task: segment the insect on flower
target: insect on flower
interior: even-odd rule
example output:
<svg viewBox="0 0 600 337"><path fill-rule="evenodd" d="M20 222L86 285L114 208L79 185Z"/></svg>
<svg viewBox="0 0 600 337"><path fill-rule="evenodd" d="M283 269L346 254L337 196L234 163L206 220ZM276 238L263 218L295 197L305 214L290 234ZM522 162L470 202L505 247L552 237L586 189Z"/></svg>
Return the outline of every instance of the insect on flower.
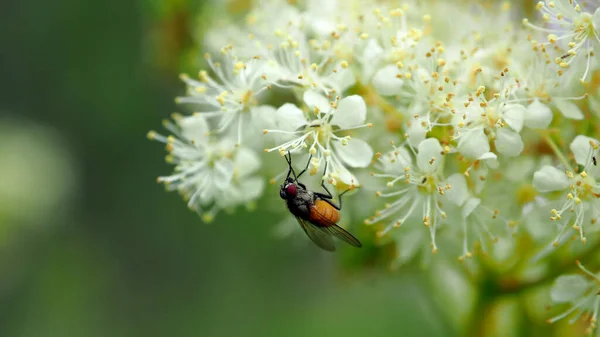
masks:
<svg viewBox="0 0 600 337"><path fill-rule="evenodd" d="M286 201L288 209L295 216L303 230L316 245L325 250L330 251L336 250L332 235L356 247L362 247L361 242L352 235L337 225L340 218L339 210L341 210L342 204L341 196L350 190L350 188L339 195L339 206L334 204L331 200L333 196L322 181L321 185L327 194L317 192L309 191L305 185L297 180L307 171L310 158L305 168L297 175L294 170L292 164L291 155L289 152L285 157L289 167L287 176L280 188L280 197Z"/></svg>

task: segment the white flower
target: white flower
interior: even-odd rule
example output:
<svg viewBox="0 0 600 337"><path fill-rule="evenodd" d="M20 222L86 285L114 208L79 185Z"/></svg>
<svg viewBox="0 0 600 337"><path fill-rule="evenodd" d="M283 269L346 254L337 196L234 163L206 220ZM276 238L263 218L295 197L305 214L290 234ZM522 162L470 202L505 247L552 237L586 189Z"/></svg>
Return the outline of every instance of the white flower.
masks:
<svg viewBox="0 0 600 337"><path fill-rule="evenodd" d="M594 44L600 45L600 28L598 23L600 15L600 9L596 9L594 14L585 11L578 1L568 0L546 0L545 2L539 1L536 8L542 12L543 20L547 23L547 28L540 27L532 24L526 19L522 20L526 26L538 31L549 34L547 36L548 43L539 43L540 46L551 45L555 44L560 46L560 54L555 58L555 62L562 68L568 68L582 53L586 58L586 67L584 73L581 78L581 81L585 81L590 69L590 64L593 54Z"/></svg>
<svg viewBox="0 0 600 337"><path fill-rule="evenodd" d="M578 274L561 275L555 281L550 292L551 298L554 303L567 303L572 306L566 311L552 318L548 319L548 323L553 323L574 314L568 323L572 324L579 320L583 315L587 314L589 325L586 330L586 334L590 335L596 328L596 323L600 309L600 296L598 296L600 289L599 283L600 277L590 271L577 260L577 266L583 271L584 275Z"/></svg>
<svg viewBox="0 0 600 337"><path fill-rule="evenodd" d="M360 139L353 138L349 135L339 136L338 134L364 127L370 127L371 123L365 124L366 114L366 106L364 100L359 96L355 95L331 102L316 92L309 91L304 94L304 101L311 110L310 112L305 112L291 103L286 103L276 111L276 121L277 129L264 130L264 134L271 133L283 135L285 140L283 143L265 151L269 152L277 150L283 155L287 151L297 152L305 148L313 155L311 170L311 174L315 174L322 163L327 162L327 171L325 175L334 186L339 180L347 185L359 185L355 178L346 167L362 168L369 165L373 156L373 152L369 144Z"/></svg>
<svg viewBox="0 0 600 337"><path fill-rule="evenodd" d="M304 32L296 31L292 34L285 34L281 32L275 32L279 40L276 46L270 49L263 49L260 57L268 60L268 68L265 77L270 84L284 88L299 87L305 90L313 89L325 95L339 95L355 83L355 77L346 60L337 60L334 56L328 41L309 40Z"/></svg>
<svg viewBox="0 0 600 337"><path fill-rule="evenodd" d="M175 169L172 175L159 177L158 182L164 183L168 190L177 190L188 202L188 207L201 215L203 220L207 222L211 221L219 210L229 207L233 207L254 200L262 194L263 186L263 179L250 176L260 168L260 161L252 151L243 147L236 147L234 142L228 138L219 139L215 140L209 136L207 122L201 114L196 114L188 117L174 116L176 125L166 120L165 126L173 135L165 137L153 131L148 132L148 137L167 144L168 155L167 162L175 164Z"/></svg>
<svg viewBox="0 0 600 337"><path fill-rule="evenodd" d="M552 112L548 106L541 102L536 98L527 108L527 112L525 116L524 122L525 126L535 129L547 129L551 122L553 118Z"/></svg>
<svg viewBox="0 0 600 337"><path fill-rule="evenodd" d="M482 204L482 199L475 197L469 189L464 175L460 174L454 174L448 178L446 182L450 187L446 192L444 196L449 202L459 207L460 211L460 215L450 227L455 230L459 230L463 238L462 245L462 254L459 258L459 261L472 257L472 253L469 247L473 247L473 240L478 240L480 248L484 253L488 251L488 242L495 243L501 238L508 237L513 233L516 222L508 220L501 216L499 209L491 209Z"/></svg>
<svg viewBox="0 0 600 337"><path fill-rule="evenodd" d="M471 159L479 158L486 153L490 152L490 140L494 140L498 153L508 156L516 156L520 154L524 147L520 134L523 127L526 114L526 108L518 103L518 99L513 98L512 86L507 87L502 93L496 93L490 101L484 97L485 87L481 86L475 92L464 104L465 109L458 110L453 123L457 126L453 138L458 141L457 150L462 154Z"/></svg>
<svg viewBox="0 0 600 337"><path fill-rule="evenodd" d="M400 227L411 217L421 215L420 219L422 223L429 228L431 245L434 253L438 250L436 242L436 230L440 222L446 218L446 213L440 208L439 199L449 187L445 184L441 170L445 152L436 138L428 138L420 143L414 159L410 151L405 147L400 147L380 157L378 161L378 167L382 173L374 173L373 176L387 179L386 186L393 190L389 192L378 191L376 195L382 198L394 200L386 204L385 209L377 211L375 215L364 221L369 225L388 220L383 229L376 234L381 237L394 228Z"/></svg>
<svg viewBox="0 0 600 337"><path fill-rule="evenodd" d="M236 57L231 49L227 47L222 50L223 62L214 62L210 56L206 53L206 59L216 79L212 77L205 71L200 71L199 80L195 80L184 74L179 77L188 85L188 96L176 98L177 103L189 103L198 106L201 112L205 117L218 120L215 132L222 133L228 130L232 125L236 124L234 129L237 134L237 145L243 141L245 130L250 129L248 124L252 125L257 124L254 129L261 130L260 118L255 115L261 111L257 109L257 97L268 87L262 78L264 64L259 58L254 58L245 63Z"/></svg>
<svg viewBox="0 0 600 337"><path fill-rule="evenodd" d="M560 230L554 241L555 247L560 243L568 224L572 222L572 228L578 231L582 242L586 242L584 227L585 222L596 223L597 210L600 205L600 185L597 181L600 177L600 168L597 164L598 149L600 144L597 140L584 136L579 135L573 141L570 146L571 151L574 155L576 161L583 169L578 173L570 169L563 171L551 166L544 166L538 171L534 173L533 186L541 193L559 191L566 193L563 204L558 209L552 208L550 219L560 224Z"/></svg>

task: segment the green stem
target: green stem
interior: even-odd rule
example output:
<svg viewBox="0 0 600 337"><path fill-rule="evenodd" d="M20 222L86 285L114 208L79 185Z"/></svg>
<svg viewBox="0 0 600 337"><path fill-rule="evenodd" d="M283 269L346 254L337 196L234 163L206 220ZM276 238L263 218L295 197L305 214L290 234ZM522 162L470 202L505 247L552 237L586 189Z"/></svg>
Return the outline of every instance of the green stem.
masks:
<svg viewBox="0 0 600 337"><path fill-rule="evenodd" d="M543 137L546 142L565 167L565 169L570 170L568 171L573 171L570 164L568 160L562 152L547 133L545 133Z"/></svg>

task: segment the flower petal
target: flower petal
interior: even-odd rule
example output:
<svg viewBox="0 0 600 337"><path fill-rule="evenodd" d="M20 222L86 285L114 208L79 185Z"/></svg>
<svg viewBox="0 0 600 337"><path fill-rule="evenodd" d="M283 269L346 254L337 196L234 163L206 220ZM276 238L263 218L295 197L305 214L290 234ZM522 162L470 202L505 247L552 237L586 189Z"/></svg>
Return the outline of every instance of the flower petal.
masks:
<svg viewBox="0 0 600 337"><path fill-rule="evenodd" d="M404 146L389 152L383 155L379 158L379 162L383 165L382 169L385 173L397 175L404 174L404 168L412 166L412 157L408 150Z"/></svg>
<svg viewBox="0 0 600 337"><path fill-rule="evenodd" d="M484 133L484 128L478 128L461 133L457 147L457 150L463 155L469 158L474 159L481 157L485 153L490 152L490 148L489 141L487 137Z"/></svg>
<svg viewBox="0 0 600 337"><path fill-rule="evenodd" d="M447 178L447 182L451 187L444 194L450 201L458 206L462 206L469 196L469 193L467 185L466 180L463 174L456 173Z"/></svg>
<svg viewBox="0 0 600 337"><path fill-rule="evenodd" d="M264 190L265 184L263 179L259 177L250 177L252 178L247 178L241 181L239 186L240 190L240 195L243 196L243 200L240 200L240 202L245 202L250 201L256 199L261 196Z"/></svg>
<svg viewBox="0 0 600 337"><path fill-rule="evenodd" d="M193 141L197 144L200 143L204 143L208 140L208 136L207 136L209 129L208 125L204 117L200 114L194 114L194 115L181 118L176 121L181 129L181 133L184 138L188 140Z"/></svg>
<svg viewBox="0 0 600 337"><path fill-rule="evenodd" d="M274 107L267 105L262 105L250 109L251 120L255 128L260 131L264 129L271 129L275 127L274 121L276 114L276 110Z"/></svg>
<svg viewBox="0 0 600 337"><path fill-rule="evenodd" d="M293 104L289 103L286 103L276 110L276 122L279 129L286 131L294 131L303 126L307 124L307 121L302 110L301 110Z"/></svg>
<svg viewBox="0 0 600 337"><path fill-rule="evenodd" d="M304 93L303 99L306 104L311 110L311 111L315 109L315 107L319 109L319 111L324 113L329 111L331 108L329 100L318 92L314 90L309 90Z"/></svg>
<svg viewBox="0 0 600 337"><path fill-rule="evenodd" d="M574 274L572 275L563 275L557 278L554 283L550 291L551 298L553 302L558 303L574 302L580 298L589 288L589 284L585 277L581 275Z"/></svg>
<svg viewBox="0 0 600 337"><path fill-rule="evenodd" d="M464 220L481 204L481 199L477 198L470 198L464 205L464 206L461 211L461 214Z"/></svg>
<svg viewBox="0 0 600 337"><path fill-rule="evenodd" d="M370 163L373 156L373 151L368 143L360 139L351 139L346 145L342 145L341 142L334 142L333 145L335 151L338 157L346 164L351 167L367 167Z"/></svg>
<svg viewBox="0 0 600 337"><path fill-rule="evenodd" d="M330 124L339 126L342 129L347 129L359 126L365 122L366 116L366 105L362 97L357 95L353 95L342 99L339 103L336 111L331 119Z"/></svg>
<svg viewBox="0 0 600 337"><path fill-rule="evenodd" d="M222 190L226 190L230 186L233 176L234 169L234 165L233 161L227 158L221 158L215 162L214 167L214 183L216 187Z"/></svg>
<svg viewBox="0 0 600 337"><path fill-rule="evenodd" d="M527 113L527 108L522 105L518 104L509 104L503 107L503 115L506 122L512 129L518 133L522 130L523 125L525 117Z"/></svg>
<svg viewBox="0 0 600 337"><path fill-rule="evenodd" d="M420 143L418 149L417 161L417 165L422 172L428 173L433 172L438 168L441 163L442 159L442 148L439 142L436 138L428 138Z"/></svg>
<svg viewBox="0 0 600 337"><path fill-rule="evenodd" d="M588 137L583 135L579 135L571 142L570 147L571 152L573 153L577 164L585 166L590 163L592 154L592 148L589 142L594 142L595 144L600 145L599 141L593 138Z"/></svg>
<svg viewBox="0 0 600 337"><path fill-rule="evenodd" d="M569 185L568 177L564 172L552 166L546 165L539 170L534 173L533 182L533 186L537 191L542 192L549 192L562 190L566 189Z"/></svg>
<svg viewBox="0 0 600 337"><path fill-rule="evenodd" d="M237 173L237 177L241 178L251 174L257 171L261 167L261 163L260 159L255 152L245 147L239 148L234 160L235 169Z"/></svg>
<svg viewBox="0 0 600 337"><path fill-rule="evenodd" d="M502 128L497 131L496 136L495 144L497 149L501 154L512 157L517 156L522 152L524 148L524 144L519 133L514 132L506 128Z"/></svg>
<svg viewBox="0 0 600 337"><path fill-rule="evenodd" d="M535 99L527 108L527 114L524 123L526 126L535 129L546 129L550 124L553 118L552 112L548 106Z"/></svg>
<svg viewBox="0 0 600 337"><path fill-rule="evenodd" d="M557 99L553 101L556 106L563 115L568 118L576 120L580 120L584 118L583 114L577 105L571 101L563 99Z"/></svg>
<svg viewBox="0 0 600 337"><path fill-rule="evenodd" d="M398 66L391 64L393 65L388 65L378 70L373 77L372 82L375 89L380 95L386 96L390 96L399 94L403 84L403 80L396 77L398 73Z"/></svg>
<svg viewBox="0 0 600 337"><path fill-rule="evenodd" d="M426 139L427 130L423 127L420 119L412 121L412 122L406 133L408 137L408 140L413 147L418 147L421 142Z"/></svg>

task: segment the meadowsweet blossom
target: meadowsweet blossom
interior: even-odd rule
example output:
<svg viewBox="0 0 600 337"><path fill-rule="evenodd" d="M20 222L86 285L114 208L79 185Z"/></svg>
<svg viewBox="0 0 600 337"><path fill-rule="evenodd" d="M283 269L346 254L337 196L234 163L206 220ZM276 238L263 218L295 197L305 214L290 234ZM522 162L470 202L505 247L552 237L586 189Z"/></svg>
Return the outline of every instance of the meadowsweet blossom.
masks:
<svg viewBox="0 0 600 337"><path fill-rule="evenodd" d="M412 148L399 147L381 156L378 161L381 173L372 173L376 177L386 179L389 192L380 191L376 193L377 197L389 200L384 209L377 211L375 215L364 221L369 225L384 221L384 227L376 234L381 237L394 228L400 227L411 217L420 218L422 223L429 229L431 245L433 252L437 252L438 248L436 242L436 229L441 221L446 218L446 214L439 205L438 200L450 186L444 183L444 176L440 169L443 167L444 151L437 139L429 138L419 144L416 154L411 152Z"/></svg>
<svg viewBox="0 0 600 337"><path fill-rule="evenodd" d="M354 95L329 102L327 98L314 91L307 91L304 95L304 102L311 111L305 111L290 103L285 104L276 111L276 121L277 129L264 130L265 134L273 133L283 135L283 143L265 150L267 152L278 151L283 155L288 150L296 152L305 149L314 156L311 163L311 173L315 174L323 163L327 163L327 170L324 175L335 186L339 180L347 185L358 185L358 181L347 167L365 167L369 165L373 156L373 152L369 144L362 140L348 135L339 135L345 132L365 127L370 127L372 124L365 123L366 115L366 105L360 96Z"/></svg>
<svg viewBox="0 0 600 337"><path fill-rule="evenodd" d="M158 182L164 183L168 190L174 190L179 192L187 202L188 207L200 214L205 221L211 221L218 211L224 208L232 207L252 201L262 194L264 182L262 178L252 176L260 167L260 160L253 151L243 147L236 147L233 139L228 138L217 140L210 137L208 123L200 113L189 117L174 116L175 124L165 120L165 127L173 134L166 137L152 131L147 134L149 138L165 143L169 154L166 159L169 163L175 164L174 174L159 177Z"/></svg>
<svg viewBox="0 0 600 337"><path fill-rule="evenodd" d="M600 199L599 186L596 180L600 178L600 167L598 167L596 158L600 144L597 140L579 134L573 141L570 146L576 162L582 169L576 172L568 167L562 170L552 166L544 166L534 174L533 185L540 193L561 191L563 204L558 208L552 208L550 220L559 223L559 232L554 241L554 245L558 245L569 224L579 233L581 241L585 243L587 240L585 234L588 225L594 228L600 211Z"/></svg>
<svg viewBox="0 0 600 337"><path fill-rule="evenodd" d="M197 77L182 75L188 91L176 101L194 109L166 124L171 136L150 132L149 137L167 144L167 160L176 165L173 173L158 179L184 195L189 205L209 221L222 208L232 208L269 195L267 208L293 226L282 226L281 233L302 232L280 203L276 188L262 186L267 175L282 179L286 164L279 155L292 153L296 167L308 164L307 185L321 181L334 185L333 194L361 184L360 193L345 195L343 219L372 250L363 249L356 255L369 261L392 261L396 267L412 261L439 263L438 250L462 261L478 255L462 265L474 285L486 285L479 288L481 303L489 299L487 292L492 288L495 296L518 293L527 287L546 284L560 274L550 296L558 303L570 303L573 308L565 314L587 311L595 319L598 308L591 282L581 276L563 276L568 271L558 261L571 261L600 244L600 184L599 143L596 139L600 123L599 5L597 1L547 0L533 6L540 11L522 21L522 3L503 1L377 1L359 0L307 1L261 0L252 3L247 13L217 15L226 24L215 26L201 38L211 53L204 59L208 67ZM587 244L566 245L575 238ZM356 224L366 217L361 232Z"/></svg>
<svg viewBox="0 0 600 337"><path fill-rule="evenodd" d="M572 324L581 319L587 323L586 334L590 335L596 329L598 316L600 309L600 296L597 295L600 291L600 277L586 268L577 260L577 265L584 274L569 274L559 276L555 281L550 292L551 298L553 302L559 304L566 303L570 305L570 308L557 316L548 319L548 323L553 323L564 318L571 317L568 322Z"/></svg>
<svg viewBox="0 0 600 337"><path fill-rule="evenodd" d="M226 47L222 49L223 62L215 62L209 54L204 57L217 78L214 78L205 71L200 71L198 81L184 74L180 78L188 85L188 95L175 99L179 103L188 103L200 108L200 112L207 118L217 119L217 126L213 132L222 133L233 127L237 134L237 144L241 143L244 137L244 133L251 125L256 124L255 130L260 129L261 125L259 122L262 116L257 116L261 111L257 105L257 97L268 87L261 77L264 63L258 58L253 58L245 62L235 56L231 47Z"/></svg>
<svg viewBox="0 0 600 337"><path fill-rule="evenodd" d="M584 55L586 64L584 72L581 77L581 81L585 81L589 73L592 60L594 57L594 48L600 46L600 9L596 7L594 13L588 12L578 1L568 0L557 0L551 1L547 0L538 2L536 8L541 12L545 27L532 24L527 18L523 20L524 25L537 31L547 33L547 42L539 43L543 47L550 45L556 45L558 54L554 61L562 68L567 68L577 59L579 55Z"/></svg>

